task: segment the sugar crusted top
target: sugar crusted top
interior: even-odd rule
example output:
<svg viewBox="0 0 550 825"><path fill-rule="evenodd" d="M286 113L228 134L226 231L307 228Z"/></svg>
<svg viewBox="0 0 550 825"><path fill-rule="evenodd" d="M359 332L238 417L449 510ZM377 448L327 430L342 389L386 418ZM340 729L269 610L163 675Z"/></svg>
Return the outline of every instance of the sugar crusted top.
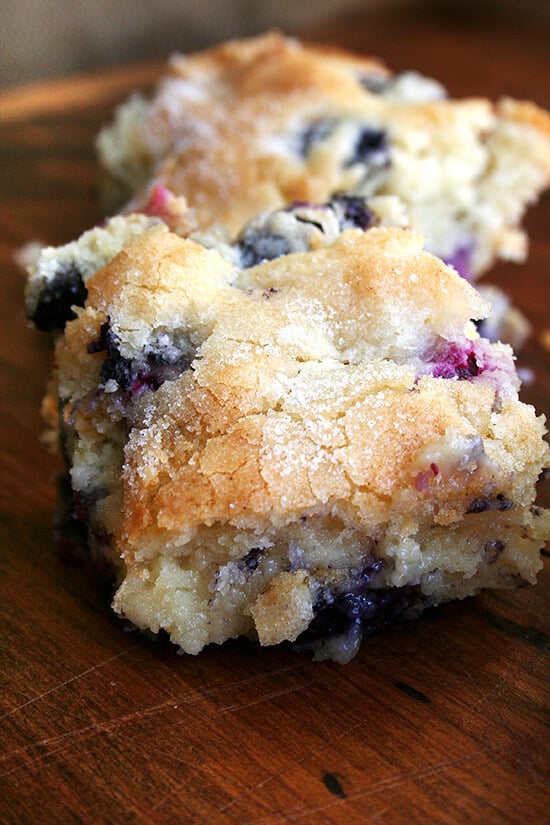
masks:
<svg viewBox="0 0 550 825"><path fill-rule="evenodd" d="M167 380L132 388L131 427L125 453L123 523L119 537L124 554L144 556L150 537L190 536L202 524L225 523L267 528L330 505L342 520L387 523L394 489L416 497L425 493L426 471L434 464L451 469L439 477L427 508L440 507L439 522L451 520L456 501L484 496L494 487L507 453L495 423L541 432L542 425L517 398L517 382L510 348L481 340L470 330L470 319L486 315L488 308L475 289L423 249L418 234L398 229L347 230L328 246L312 252L290 254L242 271L234 268L216 252L157 227L129 243L109 265L89 279L87 307L68 326L57 352L62 374L61 396L71 395L83 375L73 355L89 358L88 388L123 398L130 391L114 371L107 380L103 370L107 349L101 343L101 329L108 323L119 356L133 364L168 336L177 352L186 351L185 363ZM528 461L541 461L544 444ZM480 448L480 428L488 442ZM449 505L449 485L457 488ZM470 464L484 469L472 474Z"/></svg>

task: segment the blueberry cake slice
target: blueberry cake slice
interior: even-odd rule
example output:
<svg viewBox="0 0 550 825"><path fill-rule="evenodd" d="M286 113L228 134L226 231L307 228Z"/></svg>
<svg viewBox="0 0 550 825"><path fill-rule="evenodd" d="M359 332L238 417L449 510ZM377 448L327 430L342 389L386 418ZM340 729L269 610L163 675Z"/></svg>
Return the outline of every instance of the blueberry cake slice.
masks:
<svg viewBox="0 0 550 825"><path fill-rule="evenodd" d="M427 238L427 249L452 264L467 278L477 278L498 258L523 260L527 241L520 225L526 207L547 187L550 175L550 117L534 104L505 98L495 103L479 98L449 100L440 84L411 72L393 74L375 60L336 50L306 45L271 32L255 38L232 41L193 55L174 57L167 73L149 99L135 93L117 112L113 122L98 135L98 153L112 183L122 188L134 209L148 199L150 186L159 183L187 199L201 229L219 221L234 235L259 212L279 208L295 200L325 203L335 194L394 195L402 200L412 225Z"/></svg>
<svg viewBox="0 0 550 825"><path fill-rule="evenodd" d="M166 632L183 651L196 654L205 646L245 634L268 646L288 641L320 658L346 662L357 652L362 637L400 618L416 617L428 606L473 595L485 588L507 588L534 582L541 566L540 549L550 530L548 514L535 506L535 484L549 457L542 418L518 399L518 380L510 347L481 338L469 320L485 317L489 308L476 290L451 267L424 250L421 236L408 229L373 225L355 200L324 207L296 206L297 212L265 216L219 250L178 235L159 222L128 238L118 253L86 280L86 299L56 338L56 365L46 406L58 419L59 443L69 462L75 516L87 525L90 555L115 570L114 610L140 628ZM332 234L318 229L334 221L343 226Z"/></svg>

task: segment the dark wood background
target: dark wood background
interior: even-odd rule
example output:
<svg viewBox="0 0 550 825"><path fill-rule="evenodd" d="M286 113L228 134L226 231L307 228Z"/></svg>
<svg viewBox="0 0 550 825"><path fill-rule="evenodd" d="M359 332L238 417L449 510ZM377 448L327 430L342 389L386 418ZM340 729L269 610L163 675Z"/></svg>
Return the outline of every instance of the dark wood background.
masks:
<svg viewBox="0 0 550 825"><path fill-rule="evenodd" d="M34 237L53 244L69 240L100 218L94 191L98 176L92 145L93 135L130 88L156 78L159 66L143 66L7 92L0 102L1 405L0 568L0 823L236 823L254 825L354 823L402 824L407 823L547 823L550 809L549 740L550 573L547 564L537 586L514 593L494 593L440 609L437 614L369 640L349 665L313 664L308 657L237 640L194 657L179 656L171 645L128 632L109 611L98 583L58 555L52 539L55 462L41 449L39 405L51 356L49 343L27 326L22 308L23 279L12 261L15 248ZM451 16L406 17L379 14L348 19L306 34L380 56L395 69L414 68L440 78L454 95L473 94L527 96L550 109L548 30L528 22ZM523 390L523 398L550 414L550 353L540 340L549 324L550 199L547 195L528 217L532 241L529 262L525 266L499 265L491 278L505 287L532 320L536 329L518 364L533 371L535 381ZM541 503L550 504L549 481L541 486Z"/></svg>

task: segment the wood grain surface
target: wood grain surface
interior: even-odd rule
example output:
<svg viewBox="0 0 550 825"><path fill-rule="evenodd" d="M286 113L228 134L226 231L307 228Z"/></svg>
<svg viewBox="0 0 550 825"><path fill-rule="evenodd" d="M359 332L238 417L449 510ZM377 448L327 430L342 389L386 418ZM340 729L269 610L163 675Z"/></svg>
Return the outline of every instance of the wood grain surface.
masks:
<svg viewBox="0 0 550 825"><path fill-rule="evenodd" d="M49 342L29 328L23 314L22 278L13 262L13 251L31 238L58 244L71 239L101 217L95 196L98 174L92 145L94 134L129 88L153 80L159 67L143 67L13 91L0 103L1 211L0 216L1 296L0 673L0 823L236 823L252 825L362 823L389 825L440 823L548 823L550 807L549 742L550 574L547 563L537 586L512 593L495 593L443 608L420 620L370 639L350 665L313 664L307 656L237 641L208 649L197 657L179 656L173 646L126 631L107 606L101 587L80 568L59 557L52 535L56 464L40 445L39 405L51 356ZM441 78L454 95L512 93L550 107L546 32L532 26L456 18L396 18L380 15L344 20L310 36L376 54L396 69L413 67ZM540 335L549 326L550 200L547 196L528 215L532 244L527 265L500 265L491 277L508 291L534 324L534 334L518 362L535 376L522 397L550 414L550 354ZM549 481L541 485L541 503L550 504Z"/></svg>

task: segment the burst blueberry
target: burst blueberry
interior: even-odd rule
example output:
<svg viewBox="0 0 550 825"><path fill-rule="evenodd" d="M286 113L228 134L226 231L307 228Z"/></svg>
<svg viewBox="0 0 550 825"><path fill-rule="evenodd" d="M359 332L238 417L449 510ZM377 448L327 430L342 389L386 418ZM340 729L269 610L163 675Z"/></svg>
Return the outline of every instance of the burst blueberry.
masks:
<svg viewBox="0 0 550 825"><path fill-rule="evenodd" d="M63 330L67 322L75 317L74 307L83 307L87 297L87 291L80 271L75 264L68 264L62 266L42 290L31 318L37 328L43 331Z"/></svg>
<svg viewBox="0 0 550 825"><path fill-rule="evenodd" d="M141 358L129 358L121 355L119 337L114 333L109 319L101 325L99 336L88 344L87 351L91 354L106 352L100 373L100 381L103 386L114 380L120 389L133 395L145 390L155 391L164 383L177 377L189 367L193 358L193 354L188 347L162 346L148 350Z"/></svg>
<svg viewBox="0 0 550 825"><path fill-rule="evenodd" d="M382 129L375 126L365 126L360 129L351 155L345 164L346 168L358 164L366 164L383 168L388 166L390 161L389 152L389 147L386 132Z"/></svg>

